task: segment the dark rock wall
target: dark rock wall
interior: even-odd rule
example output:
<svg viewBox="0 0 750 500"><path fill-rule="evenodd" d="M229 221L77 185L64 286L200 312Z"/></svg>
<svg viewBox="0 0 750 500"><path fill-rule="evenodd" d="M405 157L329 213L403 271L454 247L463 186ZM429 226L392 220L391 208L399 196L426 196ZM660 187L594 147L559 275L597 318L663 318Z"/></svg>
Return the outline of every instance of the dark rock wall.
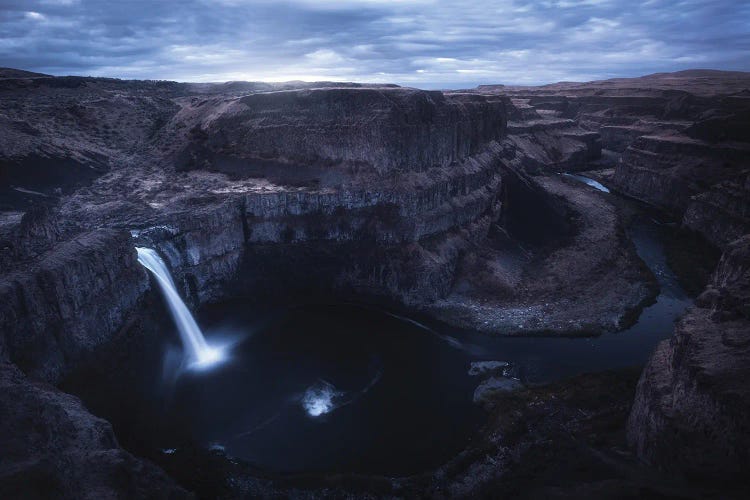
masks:
<svg viewBox="0 0 750 500"><path fill-rule="evenodd" d="M21 264L0 280L0 352L3 358L13 362L34 377L54 382L67 372L81 356L110 339L123 324L149 286L148 276L139 264L129 234L114 230L99 230L80 234L69 240L53 246L37 260Z"/></svg>
<svg viewBox="0 0 750 500"><path fill-rule="evenodd" d="M624 153L612 180L616 188L629 195L681 216L690 204L691 197L707 190L721 181L736 177L749 167L748 162L750 158L750 144L713 144L681 136L644 136L637 139Z"/></svg>
<svg viewBox="0 0 750 500"><path fill-rule="evenodd" d="M359 294L399 304L424 303L448 293L459 257L466 247L481 240L500 211L502 149L496 141L506 134L506 100L469 94L448 94L396 88L335 88L279 91L238 97L181 97L179 86L143 90L136 84L72 79L28 83L38 95L32 104L24 85L7 81L3 90L13 97L17 114L31 121L46 113L55 118L39 137L62 127L71 112L91 144L130 146L128 159L111 151L110 161L123 160L114 172L57 207L31 212L2 228L4 270L1 317L4 356L33 376L56 382L80 357L105 341L122 326L149 286L149 276L136 261L134 245L155 246L167 261L184 296L193 306L239 294L251 296L273 291L291 294L313 290ZM232 158L242 180L252 160L282 172L294 161L297 170L337 174L322 183L305 181L298 185L259 179L226 184L226 190L205 188L175 171L170 162L187 151L200 160L196 166L211 170L214 158ZM138 127L129 137L108 137L97 117L106 111L106 121L123 120L121 134ZM82 94L92 99L60 109L51 88L68 95ZM30 139L7 144L8 148L38 149L38 136L28 133ZM158 132L141 129L175 110L181 108ZM183 188L188 190L156 200L149 193ZM88 145L58 137L73 150ZM95 229L114 225L122 230ZM150 162L157 158L157 175ZM134 230L134 239L124 229Z"/></svg>
<svg viewBox="0 0 750 500"><path fill-rule="evenodd" d="M703 481L748 483L747 472L750 465L750 390L747 382L750 374L750 236L746 236L730 244L721 260L710 285L697 301L697 305L684 316L676 326L674 336L659 345L642 374L628 424L628 439L641 459L662 469Z"/></svg>
<svg viewBox="0 0 750 500"><path fill-rule="evenodd" d="M479 241L486 235L490 224L500 216L501 169L499 144L493 143L485 152L445 168L436 167L422 173L337 189L289 189L249 193L224 202L171 217L170 226L143 230L136 241L159 248L193 304L217 300L228 295L288 294L316 289L334 293L358 291L369 297L376 295L397 303L423 303L448 293L457 259L466 246Z"/></svg>
<svg viewBox="0 0 750 500"><path fill-rule="evenodd" d="M750 102L744 90L749 83L746 74L743 79L724 81L708 75L699 79L655 77L623 81L614 80L589 84L559 84L536 88L505 88L497 90L511 95L512 119L520 121L520 127L513 122L508 125L511 136L531 127L561 128L567 120L581 129L600 134L600 148L607 151L600 164L613 168L613 175L607 175L607 185L620 192L654 206L683 221L683 227L699 233L715 246L721 248L750 230L750 221L747 214L745 184L750 167ZM553 138L545 141L549 150L544 165L573 170L595 158L571 153L567 162L555 162L554 151L574 151L575 145L558 144L561 135L558 131Z"/></svg>
<svg viewBox="0 0 750 500"><path fill-rule="evenodd" d="M470 94L449 94L394 88L332 88L261 93L238 98L190 99L166 126L159 139L179 169L231 171L232 177L251 180L241 189L180 209L171 209L159 218L168 222L169 230L146 230L138 238L159 248L194 304L221 298L225 294L259 295L275 291L290 295L314 289L337 293L361 293L397 303L424 303L448 292L458 257L466 246L481 239L499 215L503 148L496 142L506 134L506 100Z"/></svg>
<svg viewBox="0 0 750 500"><path fill-rule="evenodd" d="M189 494L174 483L166 474L153 464L137 458L120 448L111 426L108 422L89 413L80 400L43 383L30 381L15 366L0 362L0 442L2 446L2 457L0 461L0 498L124 499L131 498L191 498Z"/></svg>
<svg viewBox="0 0 750 500"><path fill-rule="evenodd" d="M461 94L447 96L442 93L390 88L386 89L319 89L262 93L231 100L201 101L185 107L173 119L168 130L178 134L187 132L193 140L178 155L188 168L213 166L216 156L224 155L249 160L271 160L280 164L304 165L343 166L382 173L395 170L425 170L434 166L445 166L479 152L489 142L503 137L506 118L503 102L497 100L490 102L479 95Z"/></svg>
<svg viewBox="0 0 750 500"><path fill-rule="evenodd" d="M726 248L732 242L743 235L750 233L750 173L743 179L739 176L733 180L722 181L713 186L707 191L694 196L688 205L683 218L684 226L705 236L707 240L711 242L720 248Z"/></svg>
<svg viewBox="0 0 750 500"><path fill-rule="evenodd" d="M237 274L245 252L247 229L243 221L244 207L241 198L230 197L226 200L194 207L188 210L171 214L167 224L149 227L144 230L136 230L137 237L130 243L134 246L143 246L156 248L172 271L173 277L187 302L195 306L202 303L220 300L233 292L229 285L238 278Z"/></svg>

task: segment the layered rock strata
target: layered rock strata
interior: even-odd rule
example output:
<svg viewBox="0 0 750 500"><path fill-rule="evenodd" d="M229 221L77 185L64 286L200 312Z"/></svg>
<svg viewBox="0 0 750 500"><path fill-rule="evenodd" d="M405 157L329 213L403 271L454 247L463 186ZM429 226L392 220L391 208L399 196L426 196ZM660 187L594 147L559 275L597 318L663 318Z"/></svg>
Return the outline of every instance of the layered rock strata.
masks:
<svg viewBox="0 0 750 500"><path fill-rule="evenodd" d="M57 381L88 352L109 340L123 324L148 287L148 277L138 263L129 233L109 229L103 229L79 234L55 245L36 259L19 263L19 267L4 275L0 281L0 353L4 359L13 361L28 374L47 381Z"/></svg>
<svg viewBox="0 0 750 500"><path fill-rule="evenodd" d="M618 79L584 83L562 83L536 87L483 86L474 91L512 96L513 102L522 103L522 116L529 117L540 113L559 121L570 120L582 129L600 134L604 160L598 165L613 169L601 173L609 187L668 212L683 223L684 227L702 234L709 242L720 248L750 230L750 222L741 199L750 163L750 100L746 91L750 86L750 73L692 70L630 79Z"/></svg>

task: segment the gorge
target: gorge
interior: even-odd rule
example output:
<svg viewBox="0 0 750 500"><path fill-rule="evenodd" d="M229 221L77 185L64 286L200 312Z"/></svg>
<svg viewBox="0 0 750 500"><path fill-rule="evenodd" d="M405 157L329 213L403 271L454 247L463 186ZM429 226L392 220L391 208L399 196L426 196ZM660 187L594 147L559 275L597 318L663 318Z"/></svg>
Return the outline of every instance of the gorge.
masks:
<svg viewBox="0 0 750 500"><path fill-rule="evenodd" d="M9 497L393 497L600 497L607 496L740 497L747 485L750 397L750 291L750 73L698 70L634 78L528 87L489 85L464 90L428 91L393 85L319 82L201 84L42 75L0 69L0 386L0 496ZM179 371L182 355L211 369Z"/></svg>

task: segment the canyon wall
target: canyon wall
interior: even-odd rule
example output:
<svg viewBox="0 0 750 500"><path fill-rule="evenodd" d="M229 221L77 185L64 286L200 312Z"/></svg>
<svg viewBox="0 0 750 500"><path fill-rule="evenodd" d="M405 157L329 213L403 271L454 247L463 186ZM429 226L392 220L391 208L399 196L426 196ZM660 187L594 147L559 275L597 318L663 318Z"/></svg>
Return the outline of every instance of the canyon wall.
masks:
<svg viewBox="0 0 750 500"><path fill-rule="evenodd" d="M111 426L107 421L92 415L78 398L60 391L49 385L27 378L17 367L0 361L0 442L2 446L2 460L0 464L0 495L4 498L80 498L85 499L120 498L193 498L190 494L178 486L160 469L151 463L137 458L120 448Z"/></svg>
<svg viewBox="0 0 750 500"><path fill-rule="evenodd" d="M80 233L50 248L37 259L24 261L0 280L0 354L4 359L12 361L33 377L53 382L58 381L86 354L108 341L124 323L149 286L148 277L137 261L130 235L125 232L108 229Z"/></svg>
<svg viewBox="0 0 750 500"><path fill-rule="evenodd" d="M701 234L708 242L721 249L738 237L750 231L750 220L743 200L746 196L745 186L750 167L750 79L747 73L703 70L651 75L645 77L582 83L562 83L536 87L479 87L478 92L490 91L510 96L538 113L560 120L573 120L582 129L600 133L603 155L597 166L578 164L589 169L606 169L596 174L611 188L656 207L682 222L684 228Z"/></svg>
<svg viewBox="0 0 750 500"><path fill-rule="evenodd" d="M499 139L505 136L506 101L473 95L456 95L395 88L332 88L280 91L234 98L218 97L182 101L182 110L166 125L156 142L164 150L163 161L192 177L187 190L170 196L170 201L147 220L168 221L169 229L144 227L136 239L160 248L194 305L232 295L262 296L308 294L314 291L338 295L355 294L399 304L425 303L448 292L459 254L472 242L480 241L499 214L502 187ZM222 173L220 185L203 187L200 178L215 173ZM185 203L174 203L176 197L185 198ZM131 218L131 228L141 225Z"/></svg>
<svg viewBox="0 0 750 500"><path fill-rule="evenodd" d="M625 193L681 217L685 214L694 197L710 190L723 191L721 182L727 181L731 182L746 175L750 153L750 134L746 143L712 143L682 135L668 136L641 136L626 150L616 168L612 181L615 187ZM692 210L699 210L697 205Z"/></svg>
<svg viewBox="0 0 750 500"><path fill-rule="evenodd" d="M500 139L504 134L506 117L503 101L490 101L480 96L469 94L446 95L439 91L430 92L407 89L356 89L332 88L259 93L228 100L219 98L184 105L168 126L166 137L170 137L169 128L188 126L192 140L185 150L178 152L178 165L183 168L221 168L221 158L261 161L265 160L278 164L278 169L288 166L331 166L383 173L398 170L424 170L434 166L445 167L479 152L490 141Z"/></svg>
<svg viewBox="0 0 750 500"><path fill-rule="evenodd" d="M628 438L641 459L662 469L705 481L747 482L746 472L750 462L750 389L747 383L750 374L750 239L750 234L729 244L706 291L697 299L696 304L678 323L673 337L660 343L641 376L628 425Z"/></svg>
<svg viewBox="0 0 750 500"><path fill-rule="evenodd" d="M750 74L694 71L581 84L558 84L535 88L492 88L493 92L508 94L521 105L523 118L540 114L559 120L572 120L584 129L601 133L602 159L587 165L588 173L609 187L651 205L679 221L682 231L699 235L724 253L707 289L675 327L674 336L658 346L641 377L628 426L628 439L641 460L670 473L712 486L719 480L727 486L746 483L745 471L748 467L748 414L750 398L745 382L750 364L748 353L750 326L748 319L748 256L750 225L748 176L750 172Z"/></svg>
<svg viewBox="0 0 750 500"><path fill-rule="evenodd" d="M499 140L506 134L505 100L386 87L291 90L238 97L172 97L181 107L161 129L136 141L143 152L111 152L109 172L56 203L44 198L47 209L11 213L3 219L2 286L2 355L36 378L57 382L83 357L112 337L134 312L149 287L149 277L135 260L134 245L156 246L169 265L183 295L192 306L240 295L261 299L323 292L331 295L368 297L400 305L423 304L448 293L461 252L482 240L500 212L502 183ZM25 113L31 123L48 104L50 90L36 82L33 87L45 97ZM94 89L88 81L63 91L110 95L109 81ZM31 151L43 147L30 139L25 143ZM152 117L131 126L149 128ZM182 162L187 154L195 161L192 167ZM78 144L59 138L73 149Z"/></svg>

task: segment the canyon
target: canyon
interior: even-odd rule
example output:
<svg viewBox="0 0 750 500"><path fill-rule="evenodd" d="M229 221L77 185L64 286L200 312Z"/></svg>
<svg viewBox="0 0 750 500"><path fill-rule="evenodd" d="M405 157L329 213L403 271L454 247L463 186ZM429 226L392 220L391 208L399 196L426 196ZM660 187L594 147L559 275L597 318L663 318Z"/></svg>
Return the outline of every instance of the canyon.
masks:
<svg viewBox="0 0 750 500"><path fill-rule="evenodd" d="M737 497L746 481L750 396L744 381L750 368L750 73L697 70L635 78L529 87L490 85L465 90L427 91L390 85L319 82L201 84L51 76L0 69L0 384L0 450L0 494L18 496L101 497L210 495L186 477L197 467L216 472L222 496L514 496L676 495L690 497L708 494ZM158 287L138 263L136 247L154 248L164 259L185 302L194 309L239 298L260 306L282 302L350 301L379 307L449 329L500 337L585 337L611 334L629 328L659 293L659 279L640 257L630 236L636 212L650 214L670 231L669 264L697 298L640 371L627 368L487 396L488 421L463 452L436 470L407 477L361 476L277 477L214 454L199 453L158 464L121 447L111 425L61 388L110 349L160 330L152 319L161 300ZM595 474L556 471L556 465L580 458ZM594 178L614 193L596 191L562 172ZM538 485L529 484L536 463L540 468Z"/></svg>

